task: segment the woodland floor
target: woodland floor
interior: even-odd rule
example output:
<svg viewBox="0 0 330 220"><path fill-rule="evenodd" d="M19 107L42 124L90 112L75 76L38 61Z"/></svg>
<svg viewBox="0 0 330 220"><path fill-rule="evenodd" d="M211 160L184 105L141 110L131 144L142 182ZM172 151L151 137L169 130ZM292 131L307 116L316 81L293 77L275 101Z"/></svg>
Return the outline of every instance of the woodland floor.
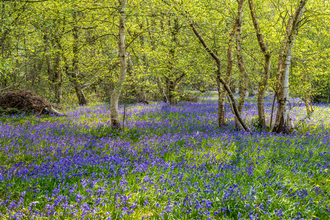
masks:
<svg viewBox="0 0 330 220"><path fill-rule="evenodd" d="M172 107L163 103L153 103L149 105L134 105L127 108L127 119L124 132L115 132L109 128L109 104L95 104L85 107L76 107L66 111L67 117L34 116L30 115L2 116L0 120L0 219L6 219L303 219L330 219L330 176L328 171L330 164L330 105L317 105L313 116L300 125L297 132L288 136L256 131L249 133L234 130L233 116L227 105L228 127L220 129L216 125L217 111L216 96L201 97L201 103L184 103ZM251 128L257 115L256 103L252 97L245 106L243 117ZM301 103L291 109L295 124L306 115L305 108ZM269 124L271 101L266 103L267 120Z"/></svg>

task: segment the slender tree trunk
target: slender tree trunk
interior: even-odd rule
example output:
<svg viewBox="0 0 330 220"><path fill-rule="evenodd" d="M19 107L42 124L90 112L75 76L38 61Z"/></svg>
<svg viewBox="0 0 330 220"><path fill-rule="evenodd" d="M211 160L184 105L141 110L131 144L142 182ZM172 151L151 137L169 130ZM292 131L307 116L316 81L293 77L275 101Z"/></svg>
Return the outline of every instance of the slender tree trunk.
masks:
<svg viewBox="0 0 330 220"><path fill-rule="evenodd" d="M141 102L146 104L148 103L146 91L144 83L139 85L139 89L137 92L137 96L138 102ZM142 80L148 80L147 75L148 77L149 68L149 64L146 54L147 53L143 52L143 55L138 57L140 61L141 60L142 60L142 64L144 67L144 76ZM140 37L141 46L145 52L145 50L145 38L144 34L141 34ZM143 23L138 22L140 23L140 31L143 32Z"/></svg>
<svg viewBox="0 0 330 220"><path fill-rule="evenodd" d="M79 39L77 15L77 11L75 10L74 9L73 15L74 23L75 21L74 27L72 32L73 34L73 59L72 61L73 71L71 75L70 73L74 87L78 100L79 105L85 105L87 104L87 100L84 93L82 89L82 87L78 79L79 71L79 52L78 45Z"/></svg>
<svg viewBox="0 0 330 220"><path fill-rule="evenodd" d="M291 60L292 60L293 43L292 43L289 48L288 53L287 51L286 58L284 64L284 71L281 78L282 79L281 84L282 85L281 89L279 93L278 107L276 120L274 130L278 133L288 133L291 128L288 118L289 118L289 113L287 104L289 99L289 76Z"/></svg>
<svg viewBox="0 0 330 220"><path fill-rule="evenodd" d="M55 103L60 104L62 100L62 70L60 66L61 57L59 52L56 53L56 54L54 70L54 87L55 99Z"/></svg>
<svg viewBox="0 0 330 220"><path fill-rule="evenodd" d="M240 0L239 2L238 9L236 39L236 44L237 56L238 66L241 76L241 81L239 89L240 96L238 104L238 111L241 115L243 113L242 112L246 96L247 88L247 75L243 60L242 49L241 45L242 43L242 39L241 35L242 31L242 21L244 0ZM235 117L235 122L238 127L239 123L237 117Z"/></svg>
<svg viewBox="0 0 330 220"><path fill-rule="evenodd" d="M307 114L310 115L314 111L310 103L311 103L311 99L309 94L306 94L305 96L305 100L304 98Z"/></svg>
<svg viewBox="0 0 330 220"><path fill-rule="evenodd" d="M231 90L229 86L226 82L221 76L221 60L207 44L196 28L193 21L190 18L186 12L180 10L174 6L174 9L181 13L187 20L194 33L207 52L212 58L215 62L217 66L218 70L217 80L223 85L231 100L233 109L236 116L244 129L244 130L249 131L249 128L247 127L238 111L235 99ZM171 6L169 3L163 0L164 3Z"/></svg>
<svg viewBox="0 0 330 220"><path fill-rule="evenodd" d="M119 78L111 95L110 112L111 110L111 127L115 129L121 128L120 123L118 105L119 99L123 85L124 82L126 77L127 65L127 57L125 39L125 18L126 0L120 0L120 8L119 29L119 39L118 43L119 51L120 65L120 69Z"/></svg>
<svg viewBox="0 0 330 220"><path fill-rule="evenodd" d="M304 99L305 104L306 108L307 115L310 115L314 111L311 105L311 90L310 92L311 88L311 83L309 79L307 72L303 78L303 80L305 84L309 84L308 87L308 89L305 94Z"/></svg>
<svg viewBox="0 0 330 220"><path fill-rule="evenodd" d="M166 92L164 90L161 79L158 75L158 77L156 77L157 83L158 88L160 93L162 97L164 102L168 103L169 101L167 97Z"/></svg>
<svg viewBox="0 0 330 220"><path fill-rule="evenodd" d="M218 126L220 127L224 126L225 122L225 113L224 98L223 94L226 92L220 80L221 76L221 72L222 72L221 68L221 64L220 60L216 60L217 66L216 77L218 96Z"/></svg>
<svg viewBox="0 0 330 220"><path fill-rule="evenodd" d="M218 92L218 123L219 127L225 126L225 103L226 91L223 87L220 81Z"/></svg>
<svg viewBox="0 0 330 220"><path fill-rule="evenodd" d="M176 104L175 103L175 86L173 80L166 77L166 81L167 89L168 97L170 105Z"/></svg>
<svg viewBox="0 0 330 220"><path fill-rule="evenodd" d="M225 112L224 105L224 101L220 101L223 88L221 82L220 83L221 71L221 66L219 62L219 64L216 73L217 90L218 92L218 126L220 127L224 125L225 119Z"/></svg>
<svg viewBox="0 0 330 220"><path fill-rule="evenodd" d="M156 24L154 16L152 18L152 25L151 32L149 28L149 34L150 42L152 47L152 51L155 52L156 50L156 44L154 34L155 36L155 30ZM168 99L162 83L161 77L160 76L156 76L156 79L159 92L162 97L162 98L164 102L168 103L169 101ZM154 62L154 65L157 65L157 62ZM149 26L148 22L148 18L147 21L148 26Z"/></svg>
<svg viewBox="0 0 330 220"><path fill-rule="evenodd" d="M230 85L230 78L232 73L233 63L233 51L232 53L234 39L236 31L236 29L237 21L235 21L232 32L231 32L228 45L227 56L228 65L227 66L227 72L224 79L227 84ZM219 107L218 111L219 123L219 127L224 126L225 124L225 115L224 104L226 96L226 89L225 91L223 84L221 87L221 92L219 98Z"/></svg>
<svg viewBox="0 0 330 220"><path fill-rule="evenodd" d="M285 49L286 45L284 43L280 52L277 69L276 72L276 97L278 101L279 99L280 94L279 92L281 89L282 84L281 83L283 75L283 71L285 63L286 57L286 53ZM286 39L289 37L290 31L292 25L293 19L292 17L289 17L286 28Z"/></svg>
<svg viewBox="0 0 330 220"><path fill-rule="evenodd" d="M253 23L256 33L259 45L261 50L264 55L265 59L264 68L264 73L262 77L261 81L259 84L257 101L258 111L258 116L260 124L264 127L266 126L266 121L264 107L264 98L268 83L269 77L270 77L271 59L271 54L265 42L262 34L260 28L255 8L254 2L253 0L249 0L249 6Z"/></svg>
<svg viewBox="0 0 330 220"><path fill-rule="evenodd" d="M53 90L54 74L53 75L52 61L50 51L50 44L49 37L46 32L44 35L45 46L46 62L47 66L48 78L49 87L51 91Z"/></svg>
<svg viewBox="0 0 330 220"><path fill-rule="evenodd" d="M178 17L174 19L173 29L171 29L171 33L172 37L171 42L171 47L169 51L169 63L168 61L169 69L169 76L165 77L165 79L167 90L167 94L168 100L171 105L176 104L177 101L176 96L175 90L178 83L177 82L178 78L174 77L177 73L174 68L174 61L176 57L176 49L174 45L177 44L178 39L177 36L178 32L179 34L180 27ZM169 27L171 27L171 20L169 20Z"/></svg>
<svg viewBox="0 0 330 220"><path fill-rule="evenodd" d="M271 112L270 119L269 127L271 128L272 127L273 117L275 102L276 98L276 94L275 92L272 104Z"/></svg>
<svg viewBox="0 0 330 220"><path fill-rule="evenodd" d="M217 80L218 80L220 84L222 84L225 90L228 94L230 98L232 103L231 103L234 110L234 113L240 123L244 129L244 130L249 131L249 129L246 125L241 117L240 112L239 114L237 106L232 92L228 84L221 76L221 62L219 57L210 49L201 35L200 35L193 22L184 12L183 14L187 19L194 33L211 57L215 60L218 69L218 73Z"/></svg>
<svg viewBox="0 0 330 220"><path fill-rule="evenodd" d="M264 98L268 83L269 78L270 76L271 58L271 54L269 53L267 54L265 54L265 58L264 73L262 79L262 80L259 84L257 101L258 109L258 116L260 124L264 127L266 126L266 120L264 106Z"/></svg>
<svg viewBox="0 0 330 220"><path fill-rule="evenodd" d="M55 97L55 103L59 104L61 102L62 96L62 72L60 67L61 55L61 54L58 50L55 54L54 62L52 62L52 59L50 51L50 41L49 36L46 34L44 35L45 45L46 60L48 72L48 78L50 89L54 93Z"/></svg>
<svg viewBox="0 0 330 220"><path fill-rule="evenodd" d="M227 71L224 79L227 84L230 85L230 78L232 73L233 63L233 51L232 53L234 39L236 31L238 30L236 28L237 24L237 20L235 20L232 32L230 34L229 43L228 41L227 58L228 63L227 67ZM219 96L218 105L218 119L219 127L221 127L225 125L225 110L224 106L227 91L225 90L223 85L220 83L219 86L220 89L218 89ZM221 77L221 70L218 75ZM217 79L219 83L220 81L219 79L218 79Z"/></svg>
<svg viewBox="0 0 330 220"><path fill-rule="evenodd" d="M294 43L297 37L301 19L304 13L305 7L308 0L301 0L297 8L293 17L292 22L289 20L288 24L291 24L289 31L287 35L284 48L285 48L284 58L285 56L283 70L281 71L279 79L281 79L280 83L280 87L278 92L279 96L278 101L278 107L275 125L272 131L279 133L287 133L290 131L292 124L287 105L289 98L289 75L293 49Z"/></svg>

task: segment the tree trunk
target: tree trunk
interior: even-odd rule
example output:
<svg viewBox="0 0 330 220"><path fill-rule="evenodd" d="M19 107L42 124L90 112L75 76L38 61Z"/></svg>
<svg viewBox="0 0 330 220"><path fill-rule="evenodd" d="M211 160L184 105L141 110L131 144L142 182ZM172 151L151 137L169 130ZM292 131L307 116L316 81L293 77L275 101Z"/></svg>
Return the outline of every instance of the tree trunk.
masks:
<svg viewBox="0 0 330 220"><path fill-rule="evenodd" d="M221 127L225 124L225 113L224 104L224 100L221 100L221 94L225 93L224 92L223 90L224 90L220 81L221 73L221 66L220 61L218 65L217 64L216 79L217 84L218 98L218 126Z"/></svg>
<svg viewBox="0 0 330 220"><path fill-rule="evenodd" d="M249 131L249 129L246 125L242 119L240 114L239 114L235 100L233 95L230 89L228 84L226 82L221 76L221 61L219 57L215 54L213 50L211 50L205 41L196 28L193 21L190 19L187 13L180 10L174 6L174 9L180 12L187 20L194 33L199 40L200 42L208 53L216 63L218 70L217 80L223 85L231 100L234 111L235 114L242 126L246 131ZM163 1L164 3L170 5L165 1Z"/></svg>
<svg viewBox="0 0 330 220"><path fill-rule="evenodd" d="M265 55L264 73L262 79L262 80L259 84L257 101L258 109L258 116L260 124L264 127L266 126L266 122L264 106L264 98L270 75L271 61L271 54L267 52Z"/></svg>
<svg viewBox="0 0 330 220"><path fill-rule="evenodd" d="M153 14L152 21L152 25L151 32L149 28L149 33L150 43L152 47L152 51L155 52L156 50L155 34L155 30L156 24L155 19ZM163 86L162 81L160 76L156 76L156 79L159 92L162 97L163 101L167 103L169 102L165 91ZM149 27L148 18L147 20L147 24ZM157 65L157 63L155 60L154 64Z"/></svg>
<svg viewBox="0 0 330 220"><path fill-rule="evenodd" d="M289 75L291 62L294 43L297 37L301 19L304 13L305 7L308 0L301 0L299 5L296 10L291 23L291 19L289 19L290 28L287 34L286 40L284 44L284 64L283 68L281 71L279 79L280 79L280 87L278 93L279 94L278 99L278 107L275 125L272 131L279 133L289 133L291 126L291 120L288 109L287 105L289 98Z"/></svg>
<svg viewBox="0 0 330 220"><path fill-rule="evenodd" d="M176 104L175 99L175 85L173 81L172 80L168 80L168 95L170 104L172 105Z"/></svg>
<svg viewBox="0 0 330 220"><path fill-rule="evenodd" d="M241 76L241 81L239 89L240 96L237 108L239 113L242 114L242 112L246 96L247 88L247 75L244 64L243 59L241 43L242 45L242 39L241 35L242 31L242 21L244 0L240 0L238 3L238 10L237 23L236 40L236 44L237 56L238 66ZM239 126L239 122L236 116L235 119L236 126Z"/></svg>
<svg viewBox="0 0 330 220"><path fill-rule="evenodd" d="M306 94L305 96L305 100L304 98L307 114L308 115L309 115L314 112L314 110L311 105L311 99L309 94Z"/></svg>
<svg viewBox="0 0 330 220"><path fill-rule="evenodd" d="M258 95L257 100L258 112L258 116L259 122L264 128L266 125L266 121L264 107L264 98L270 75L271 61L271 54L265 42L262 34L260 28L253 0L249 0L249 6L253 23L256 33L259 45L261 50L264 55L265 59L264 68L264 74L263 74L261 82L259 82Z"/></svg>
<svg viewBox="0 0 330 220"><path fill-rule="evenodd" d="M303 80L305 84L309 84L306 92L305 93L304 100L306 108L306 111L308 116L312 113L314 112L313 108L311 104L311 86L312 88L311 83L309 77L307 73L306 72L304 78L303 76Z"/></svg>
<svg viewBox="0 0 330 220"><path fill-rule="evenodd" d="M52 66L52 61L50 51L50 45L49 38L46 32L44 35L45 46L46 62L47 66L48 78L49 87L52 92L53 88L53 75L54 77Z"/></svg>
<svg viewBox="0 0 330 220"><path fill-rule="evenodd" d="M199 40L202 45L203 45L205 49L215 61L217 65L218 71L218 81L223 85L231 100L235 115L238 119L238 120L244 129L244 130L249 131L249 129L244 122L239 113L237 107L234 97L230 89L228 84L221 76L221 62L219 57L210 49L201 35L200 35L193 22L186 14L183 15L187 18L190 25L193 30L194 33Z"/></svg>
<svg viewBox="0 0 330 220"><path fill-rule="evenodd" d="M175 91L176 85L174 81L172 81L174 80L168 77L164 77L165 79L166 88L167 92L166 96L170 105L172 105L176 104L175 99Z"/></svg>
<svg viewBox="0 0 330 220"><path fill-rule="evenodd" d="M74 22L74 27L72 32L73 34L73 58L72 63L73 71L71 75L70 73L74 87L78 100L79 105L87 105L87 100L82 89L82 87L78 79L79 71L79 53L78 44L79 38L78 27L77 12L78 11L74 10L73 15Z"/></svg>
<svg viewBox="0 0 330 220"><path fill-rule="evenodd" d="M227 61L228 63L227 68L227 72L224 79L226 83L230 86L230 78L232 73L233 63L233 54L232 50L234 41L235 34L237 30L236 28L237 24L237 20L235 20L232 31L230 34L230 36L228 44L227 55ZM224 104L226 96L226 89L225 91L223 84L221 87L221 92L219 98L219 102L218 107L219 107L218 111L218 115L219 119L218 118L219 123L219 127L224 126L225 124L225 117ZM221 72L220 75L221 77Z"/></svg>
<svg viewBox="0 0 330 220"><path fill-rule="evenodd" d="M218 99L218 123L219 127L225 126L225 100L226 92L222 85L220 81L219 80Z"/></svg>
<svg viewBox="0 0 330 220"><path fill-rule="evenodd" d="M169 76L164 77L165 79L167 90L167 97L170 104L171 105L176 104L177 102L176 95L175 91L178 84L182 79L185 75L184 74L178 77L176 77L177 72L174 67L174 63L176 56L176 52L175 43L176 45L178 40L177 36L179 32L180 28L179 22L178 18L175 18L174 21L173 27L170 32L171 32L172 37L171 42L171 46L169 52L169 63L168 61L169 69ZM170 19L169 21L169 27L173 26L172 25Z"/></svg>
<svg viewBox="0 0 330 220"><path fill-rule="evenodd" d="M225 104L225 100L227 91L226 91L219 78L221 76L220 61L218 64L218 76L217 80L218 86L218 121L219 127L221 127L225 125L225 107L224 109ZM237 20L235 20L232 32L230 34L229 43L228 41L227 58L228 65L227 66L227 71L224 80L229 86L230 82L230 78L232 73L233 63L233 53L232 51L235 34L236 32Z"/></svg>
<svg viewBox="0 0 330 220"><path fill-rule="evenodd" d="M281 84L281 89L279 92L278 108L277 113L276 120L274 128L274 131L278 133L288 133L289 131L290 126L288 118L289 113L287 104L289 99L289 76L290 66L292 58L293 43L292 43L289 48L287 55L286 53L286 58L284 64L284 71L281 78L282 79Z"/></svg>
<svg viewBox="0 0 330 220"><path fill-rule="evenodd" d="M160 93L162 97L164 102L168 103L169 101L167 97L166 92L164 90L161 79L158 75L158 77L156 77L157 83L158 88Z"/></svg>
<svg viewBox="0 0 330 220"><path fill-rule="evenodd" d="M111 101L110 105L111 117L111 127L115 129L117 129L121 127L119 118L118 103L122 88L126 77L127 65L127 57L125 39L125 18L126 0L120 0L120 8L119 29L119 38L118 45L119 49L120 67L120 71L118 80L113 91L111 95Z"/></svg>
<svg viewBox="0 0 330 220"><path fill-rule="evenodd" d="M60 66L61 57L59 52L57 52L56 55L54 69L54 87L55 99L55 103L60 104L62 100L62 70Z"/></svg>

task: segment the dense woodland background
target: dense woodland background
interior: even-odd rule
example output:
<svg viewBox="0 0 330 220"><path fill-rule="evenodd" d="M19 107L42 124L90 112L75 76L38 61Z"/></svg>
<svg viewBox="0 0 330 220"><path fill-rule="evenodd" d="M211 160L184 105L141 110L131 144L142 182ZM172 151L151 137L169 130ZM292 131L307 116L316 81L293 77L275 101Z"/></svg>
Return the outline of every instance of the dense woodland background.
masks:
<svg viewBox="0 0 330 220"><path fill-rule="evenodd" d="M147 102L151 100L163 101L175 104L180 101L192 101L196 99L190 91L196 90L202 92L217 90L219 94L219 125L223 124L221 109L227 100L225 87L219 80L220 75L234 93L241 92L237 110L241 113L246 93L257 96L260 123L265 126L262 101L266 94L274 94L281 104L281 91L284 69L289 67L290 95L301 98L306 104L308 111L313 112L310 102L330 102L330 77L328 64L330 63L330 2L326 0L295 1L283 0L240 1L216 0L189 0L183 1L161 0L98 1L54 0L52 1L2 1L0 9L0 93L20 89L28 89L47 98L53 103L76 103L82 105L97 101L109 101L120 79L121 68L127 73L122 81L123 89L119 90L121 102ZM124 37L124 52L120 47L120 26ZM118 55L123 52L125 61Z"/></svg>

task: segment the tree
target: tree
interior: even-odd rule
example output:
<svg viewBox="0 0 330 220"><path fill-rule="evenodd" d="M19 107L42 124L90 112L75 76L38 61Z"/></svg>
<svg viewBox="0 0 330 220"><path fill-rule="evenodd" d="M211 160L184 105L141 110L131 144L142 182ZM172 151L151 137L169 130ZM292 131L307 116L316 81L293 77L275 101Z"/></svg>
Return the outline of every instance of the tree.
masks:
<svg viewBox="0 0 330 220"><path fill-rule="evenodd" d="M119 20L119 31L118 44L120 63L120 71L117 83L115 85L111 95L110 112L111 110L111 127L115 129L120 128L120 124L118 108L118 103L121 92L126 75L127 67L127 54L126 50L125 33L125 21L126 13L125 15L126 5L126 0L120 0L119 13L120 13Z"/></svg>
<svg viewBox="0 0 330 220"><path fill-rule="evenodd" d="M233 31L230 36L229 44L228 49L228 60L227 77L225 80L221 75L221 60L216 54L208 45L202 36L197 29L193 21L187 12L181 10L174 5L173 6L176 11L177 11L186 18L191 28L201 44L204 48L206 52L210 55L215 62L217 67L217 78L218 82L222 85L224 89L228 94L229 95L232 107L233 107L234 113L241 125L246 131L249 131L249 129L244 122L238 110L234 96L229 86L227 81L230 75L232 66L231 61L231 50L233 38L236 32L236 21L234 25ZM172 6L171 4L164 0L163 1L164 3L170 6ZM221 97L220 95L219 101L219 105L221 105ZM222 122L221 115L219 118L219 123ZM222 114L222 113L219 107L219 115Z"/></svg>
<svg viewBox="0 0 330 220"><path fill-rule="evenodd" d="M287 25L287 29L285 41L282 48L284 48L279 60L279 65L280 67L278 73L277 71L278 81L277 92L278 96L277 101L278 99L278 106L276 120L275 125L273 129L274 132L281 133L281 132L286 133L290 130L291 126L290 121L290 117L287 104L289 100L289 79L290 67L292 58L292 54L294 43L298 35L298 32L301 25L301 20L304 13L306 4L308 0L301 0L297 7L293 16L289 18Z"/></svg>
<svg viewBox="0 0 330 220"><path fill-rule="evenodd" d="M241 115L243 109L247 90L248 78L246 70L243 59L242 46L242 26L243 8L245 0L239 0L238 3L238 14L236 20L237 27L236 36L236 41L237 59L238 67L241 75L240 76L240 85L239 90L240 96L238 104L238 111ZM236 116L235 120L237 127L239 124L237 117Z"/></svg>
<svg viewBox="0 0 330 220"><path fill-rule="evenodd" d="M251 16L254 28L256 32L257 39L261 50L264 55L264 73L261 81L259 84L257 101L258 109L258 118L260 123L264 128L266 125L266 121L264 107L264 99L265 93L270 75L271 63L271 53L268 48L264 40L263 33L262 35L261 31L253 0L248 0L251 14Z"/></svg>

